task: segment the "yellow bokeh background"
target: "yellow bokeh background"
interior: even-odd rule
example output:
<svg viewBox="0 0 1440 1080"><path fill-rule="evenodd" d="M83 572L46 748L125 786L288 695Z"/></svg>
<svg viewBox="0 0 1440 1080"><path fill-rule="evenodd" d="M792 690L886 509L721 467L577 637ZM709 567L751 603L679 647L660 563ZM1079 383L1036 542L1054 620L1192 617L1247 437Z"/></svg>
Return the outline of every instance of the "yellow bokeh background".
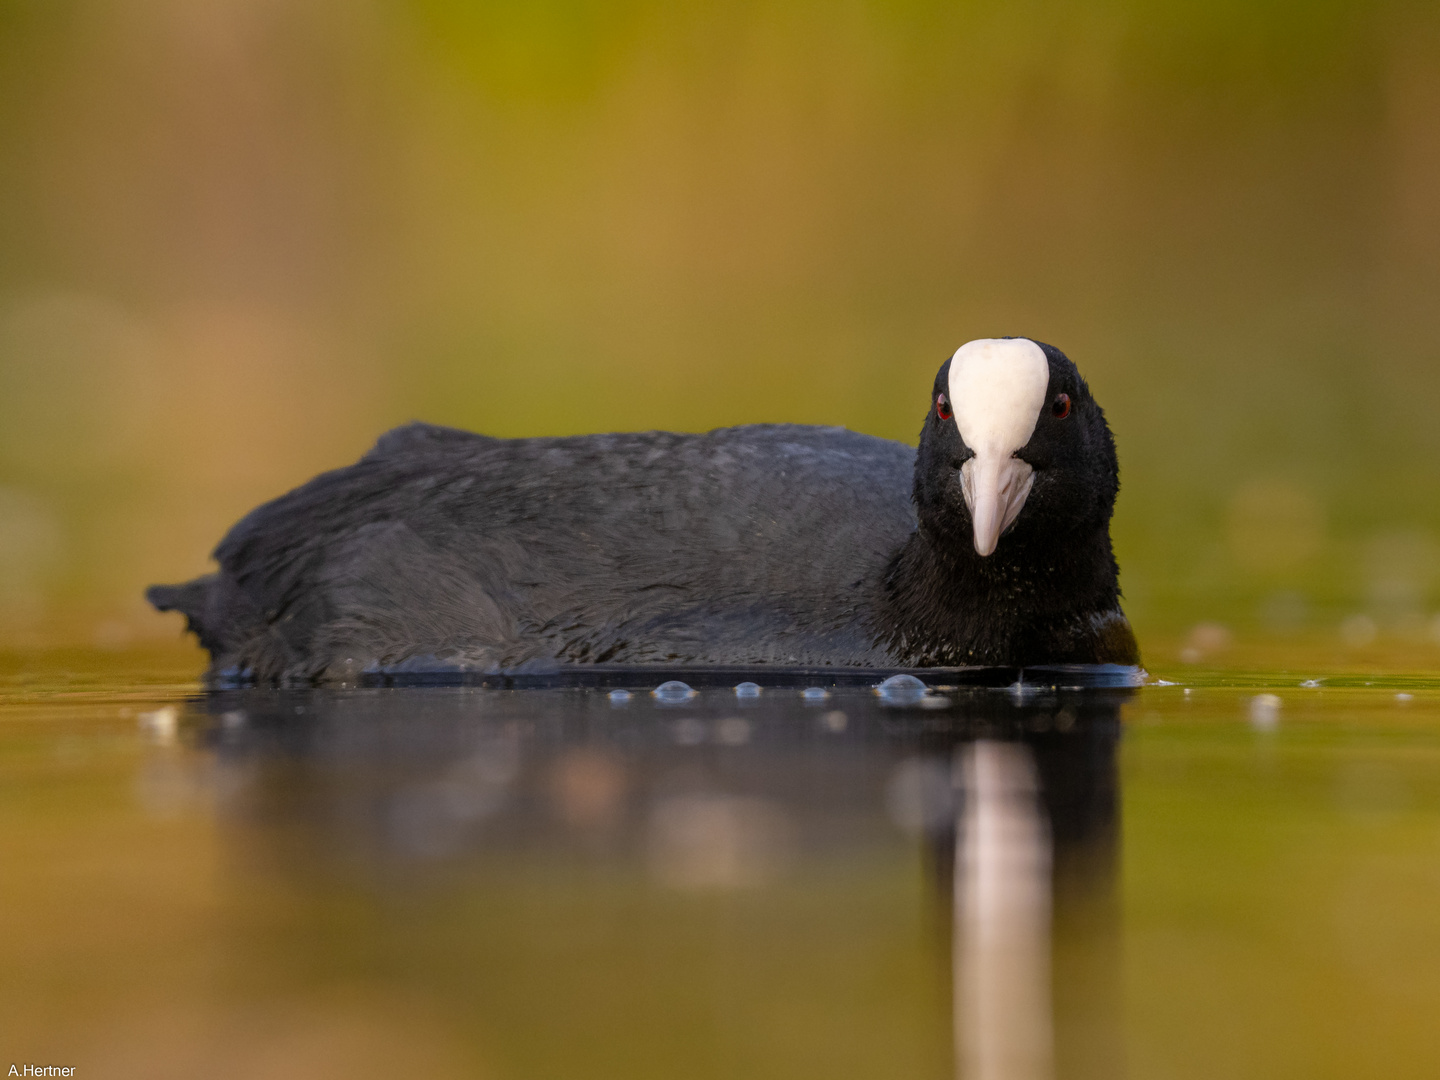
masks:
<svg viewBox="0 0 1440 1080"><path fill-rule="evenodd" d="M769 3L393 0L0 0L0 644L124 645L177 633L139 599L144 585L203 573L213 543L250 506L358 455L384 428L416 417L509 436L643 428L700 429L753 421L836 423L891 438L914 439L935 367L966 338L1020 333L1058 344L1078 362L1110 415L1121 448L1123 489L1114 529L1129 609L1144 640L1181 642L1195 623L1271 640L1295 634L1428 652L1440 585L1440 300L1440 12L1423 2L1169 0L1086 3Z"/></svg>

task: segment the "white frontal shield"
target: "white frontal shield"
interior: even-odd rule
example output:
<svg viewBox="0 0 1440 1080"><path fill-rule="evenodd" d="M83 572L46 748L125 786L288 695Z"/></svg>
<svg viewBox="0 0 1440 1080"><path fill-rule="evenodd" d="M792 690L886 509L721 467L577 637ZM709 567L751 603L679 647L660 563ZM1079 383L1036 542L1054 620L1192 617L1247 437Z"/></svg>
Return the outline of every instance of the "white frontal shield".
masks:
<svg viewBox="0 0 1440 1080"><path fill-rule="evenodd" d="M983 557L993 553L1003 532L1011 525L1023 506L1034 482L1032 466L1012 456L1028 443L1036 427L1049 383L1049 365L1039 345L1027 339L979 339L962 345L953 355L949 372L949 395L960 436L975 455L964 463L961 470L962 493L972 516L975 551Z"/></svg>

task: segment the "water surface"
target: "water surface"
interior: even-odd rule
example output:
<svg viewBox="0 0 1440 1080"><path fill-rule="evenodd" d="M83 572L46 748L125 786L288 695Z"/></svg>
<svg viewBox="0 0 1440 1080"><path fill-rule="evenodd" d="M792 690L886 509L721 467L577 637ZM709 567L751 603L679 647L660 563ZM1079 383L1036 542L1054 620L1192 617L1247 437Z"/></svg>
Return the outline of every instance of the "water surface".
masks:
<svg viewBox="0 0 1440 1080"><path fill-rule="evenodd" d="M199 693L161 668L118 670L78 655L8 670L0 703L0 885L8 932L0 936L0 1008L9 1058L111 1076L860 1077L1430 1076L1440 1072L1440 1053L1429 1034L1440 993L1440 694L1422 680L1331 679L1303 689L1296 678L1103 690L972 688L889 701L860 686L806 698L792 685L742 700L722 686L663 701L638 684L627 702L602 689L423 688Z"/></svg>

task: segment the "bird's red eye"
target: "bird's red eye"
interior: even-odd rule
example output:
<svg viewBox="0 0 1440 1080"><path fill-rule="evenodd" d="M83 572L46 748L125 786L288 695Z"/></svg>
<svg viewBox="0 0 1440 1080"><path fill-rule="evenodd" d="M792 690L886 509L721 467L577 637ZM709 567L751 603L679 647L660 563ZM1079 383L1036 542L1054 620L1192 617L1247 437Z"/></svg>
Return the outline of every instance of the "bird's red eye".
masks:
<svg viewBox="0 0 1440 1080"><path fill-rule="evenodd" d="M937 416L942 420L948 420L952 418L953 412L949 401L946 394L942 393L937 396L935 409Z"/></svg>
<svg viewBox="0 0 1440 1080"><path fill-rule="evenodd" d="M1062 392L1056 395L1052 402L1051 409L1052 415L1058 419L1062 419L1069 415L1071 407L1071 401L1069 395Z"/></svg>

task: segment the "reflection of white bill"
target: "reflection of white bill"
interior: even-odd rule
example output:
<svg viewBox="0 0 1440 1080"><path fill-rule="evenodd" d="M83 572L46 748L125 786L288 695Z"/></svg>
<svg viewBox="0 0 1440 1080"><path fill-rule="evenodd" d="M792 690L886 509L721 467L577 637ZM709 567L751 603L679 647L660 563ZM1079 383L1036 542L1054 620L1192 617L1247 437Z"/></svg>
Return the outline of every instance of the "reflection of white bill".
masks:
<svg viewBox="0 0 1440 1080"><path fill-rule="evenodd" d="M957 834L954 943L956 1031L959 1075L966 1080L1046 1080L1053 1076L1053 1044L1050 973L1050 836L1038 805L1035 765L1029 749L1021 744L982 740L961 751L956 763L964 796Z"/></svg>

